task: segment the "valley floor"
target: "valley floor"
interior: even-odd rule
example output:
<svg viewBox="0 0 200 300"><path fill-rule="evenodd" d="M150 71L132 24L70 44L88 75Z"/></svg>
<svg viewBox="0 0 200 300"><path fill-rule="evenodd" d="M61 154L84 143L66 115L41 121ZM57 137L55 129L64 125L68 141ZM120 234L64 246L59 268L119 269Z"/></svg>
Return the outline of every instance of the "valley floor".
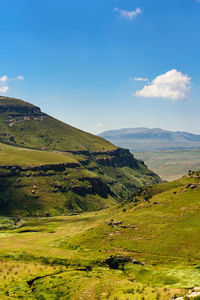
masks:
<svg viewBox="0 0 200 300"><path fill-rule="evenodd" d="M188 173L189 170L200 170L200 149L192 149L190 150L159 151L149 152L133 152L135 158L144 160L146 165L151 169L163 179L169 181L177 179Z"/></svg>
<svg viewBox="0 0 200 300"><path fill-rule="evenodd" d="M14 221L2 216L0 220L0 299L73 299L110 299L121 300L128 299L147 300L169 299L175 295L186 295L189 289L200 285L200 259L199 254L200 242L199 238L200 212L200 195L199 178L195 176L191 178L185 177L178 181L171 183L157 185L140 193L129 203L104 210L76 215L45 218L28 218Z"/></svg>

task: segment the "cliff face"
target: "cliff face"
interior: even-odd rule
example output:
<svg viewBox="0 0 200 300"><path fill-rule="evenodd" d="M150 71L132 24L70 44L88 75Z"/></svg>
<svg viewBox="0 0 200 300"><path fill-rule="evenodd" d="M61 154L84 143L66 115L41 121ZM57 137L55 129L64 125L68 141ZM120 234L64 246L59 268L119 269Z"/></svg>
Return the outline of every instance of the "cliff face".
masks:
<svg viewBox="0 0 200 300"><path fill-rule="evenodd" d="M34 216L41 215L45 215L47 211L49 215L67 214L71 212L77 212L102 209L115 203L123 201L133 193L143 186L160 182L160 178L155 174L149 171L148 168L136 160L127 150L121 149L114 151L90 153L90 156L82 155L80 161L71 163L46 164L34 166L6 165L5 163L0 165L0 208L1 214L8 215L30 215Z"/></svg>
<svg viewBox="0 0 200 300"><path fill-rule="evenodd" d="M25 121L29 121L32 119L38 121L43 121L43 120L47 115L41 112L40 108L38 107L21 105L5 103L4 105L0 105L0 114L3 114L5 123L9 125L10 127L18 123Z"/></svg>
<svg viewBox="0 0 200 300"><path fill-rule="evenodd" d="M112 151L102 152L95 152L93 153L95 156L98 163L105 166L120 167L124 167L126 166L132 168L138 168L137 160L134 157L127 149L118 148L118 149Z"/></svg>

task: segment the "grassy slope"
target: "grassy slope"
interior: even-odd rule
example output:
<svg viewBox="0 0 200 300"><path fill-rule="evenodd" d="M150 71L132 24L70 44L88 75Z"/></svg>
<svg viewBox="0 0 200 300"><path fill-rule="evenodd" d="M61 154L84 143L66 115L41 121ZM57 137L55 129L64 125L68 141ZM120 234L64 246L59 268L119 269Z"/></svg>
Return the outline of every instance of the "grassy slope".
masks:
<svg viewBox="0 0 200 300"><path fill-rule="evenodd" d="M158 182L160 179L153 174L149 175L149 170L141 164L136 162L129 154L122 151L107 141L101 138L77 129L42 113L39 108L31 104L17 99L0 97L0 166L6 166L15 165L23 167L31 167L40 165L66 163L77 163L76 167L60 171L49 170L47 171L27 171L23 173L20 171L13 176L12 170L6 170L0 167L0 209L2 213L15 214L41 215L47 211L54 215L66 214L70 211L75 212L100 209L122 200L127 197L130 192L141 186ZM105 160L105 168L98 159ZM84 155L76 155L84 149ZM109 150L117 150L111 154ZM64 153L64 151L71 151L71 153ZM99 155L93 153L99 151ZM107 192L108 188L112 191ZM58 187L54 186L56 183Z"/></svg>
<svg viewBox="0 0 200 300"><path fill-rule="evenodd" d="M34 150L26 148L16 147L0 143L0 166L5 165L12 165L25 166L23 167L30 166L36 166L46 164L70 163L78 162L80 160L84 158L80 155L74 155L71 153L62 152L56 151L52 151Z"/></svg>
<svg viewBox="0 0 200 300"><path fill-rule="evenodd" d="M88 157L81 155L58 151L36 150L12 146L0 143L0 204L1 215L30 215L34 216L39 215L45 215L46 211L52 215L56 215L67 214L71 212L76 212L96 210L107 207L125 199L134 190L143 186L156 182L159 178L155 176L149 176L149 170L145 168L142 164L138 163L138 168L134 169L127 167L115 167L99 165L94 156L86 165L84 161L88 161ZM76 163L76 167L66 166L65 170L57 171L52 169L47 171L39 170L25 170L11 176L12 170L4 170L1 166L11 166L15 165L26 168L50 164L61 164L64 163ZM111 193L105 193L106 186L110 188ZM100 186L100 193L94 186L96 185Z"/></svg>
<svg viewBox="0 0 200 300"><path fill-rule="evenodd" d="M174 180L181 177L189 171L187 170L198 170L200 167L200 149L193 150L182 150L170 151L148 152L135 152L134 155L137 159L143 159L148 166L148 167L158 174L162 178L166 180Z"/></svg>
<svg viewBox="0 0 200 300"><path fill-rule="evenodd" d="M0 233L1 278L0 291L1 299L15 299L21 297L21 299L37 299L139 299L155 300L160 299L168 299L175 294L184 294L186 289L200 285L200 276L199 267L200 259L199 254L200 242L199 238L200 214L200 187L196 186L199 182L199 177L190 178L185 177L174 182L157 185L138 194L131 203L94 213L86 213L81 215L69 217L41 218L22 220L15 227L11 220L1 218L2 229ZM129 256L145 263L145 265L128 263L116 270L109 269L102 261L110 255L118 255ZM104 222L113 220L122 220L122 224L113 227ZM39 276L43 277L35 281L31 287L27 283L27 281ZM194 184L196 188L187 187L189 183ZM147 195L150 200L144 201Z"/></svg>
<svg viewBox="0 0 200 300"><path fill-rule="evenodd" d="M24 121L19 123L15 125L10 128L5 128L4 131L8 132L14 136L16 144L22 146L36 148L40 148L45 147L49 149L54 149L59 150L70 151L91 150L89 151L104 150L112 150L117 148L110 143L103 139L77 129L68 125L49 116L47 116L42 122L34 121L36 120Z"/></svg>
<svg viewBox="0 0 200 300"><path fill-rule="evenodd" d="M10 110L0 114L0 135L1 141L14 145L25 146L23 147L39 148L46 147L51 150L54 149L67 151L72 151L87 150L92 151L111 150L116 149L116 147L104 139L77 129L54 118L50 116L46 115L42 121L37 121L30 117L30 120L22 121L10 127L5 121L10 116L19 117L20 115L24 116L23 109L30 110L24 115L31 115L33 109L39 109L29 103L20 100L12 98L0 97L0 109L4 107L11 106ZM10 134L15 139L10 141ZM18 111L21 106L22 112Z"/></svg>

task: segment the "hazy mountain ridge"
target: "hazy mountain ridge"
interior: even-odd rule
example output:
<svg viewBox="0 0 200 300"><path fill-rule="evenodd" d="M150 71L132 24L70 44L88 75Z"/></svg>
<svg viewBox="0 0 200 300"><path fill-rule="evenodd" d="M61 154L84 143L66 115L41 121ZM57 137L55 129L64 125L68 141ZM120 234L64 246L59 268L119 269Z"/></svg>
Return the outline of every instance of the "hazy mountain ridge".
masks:
<svg viewBox="0 0 200 300"><path fill-rule="evenodd" d="M98 135L114 143L118 146L127 148L133 151L147 151L162 150L185 149L196 148L200 147L200 135L194 134L192 133L176 131L176 132L164 130L157 128L150 129L140 127L142 128L126 128L118 130L111 130L103 132Z"/></svg>

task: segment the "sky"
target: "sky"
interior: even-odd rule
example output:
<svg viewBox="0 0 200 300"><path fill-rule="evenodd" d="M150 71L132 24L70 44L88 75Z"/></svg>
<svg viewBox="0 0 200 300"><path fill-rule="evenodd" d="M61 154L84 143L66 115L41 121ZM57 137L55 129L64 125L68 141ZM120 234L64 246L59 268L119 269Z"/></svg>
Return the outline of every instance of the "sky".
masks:
<svg viewBox="0 0 200 300"><path fill-rule="evenodd" d="M200 0L66 0L0 0L0 41L0 95L15 97L33 103L45 112L71 125L86 131L96 134L106 130L134 127L158 127L163 129L172 130L188 131L200 134L200 4Z"/></svg>

